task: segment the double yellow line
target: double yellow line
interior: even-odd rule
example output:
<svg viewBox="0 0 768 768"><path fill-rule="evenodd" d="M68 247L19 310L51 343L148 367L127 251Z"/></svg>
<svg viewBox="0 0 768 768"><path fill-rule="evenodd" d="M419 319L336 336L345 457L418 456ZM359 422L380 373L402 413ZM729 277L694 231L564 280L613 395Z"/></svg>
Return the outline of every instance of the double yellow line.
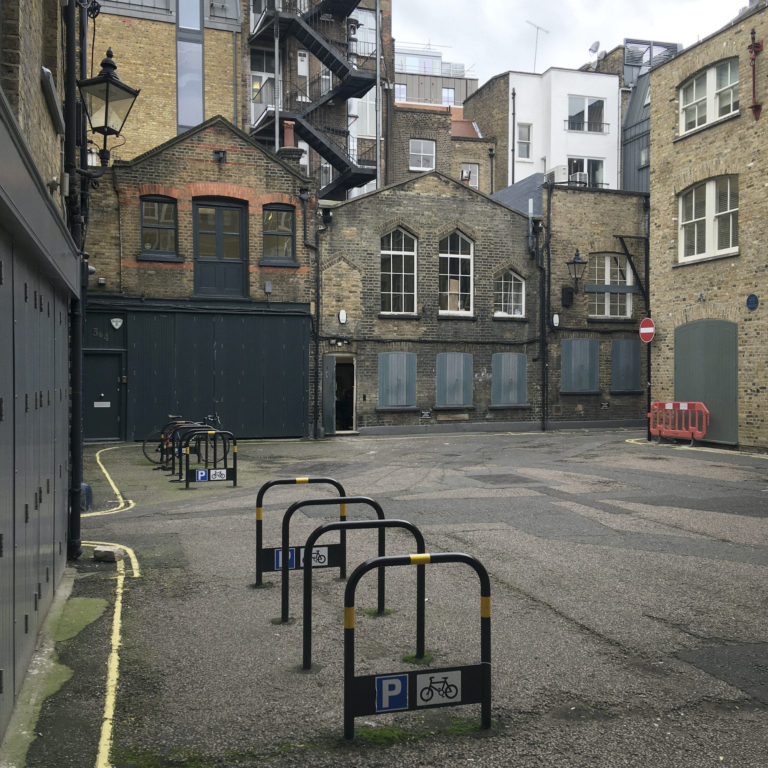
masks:
<svg viewBox="0 0 768 768"><path fill-rule="evenodd" d="M117 577L109 656L107 662L107 673L104 709L95 768L111 768L110 754L112 745L116 696L119 676L119 652L122 634L122 614L123 598L125 587L126 569L124 559L116 560ZM136 504L131 500L125 500L101 460L101 454L116 448L115 447L103 449L96 454L96 460L117 498L118 506L110 510L85 513L83 517L108 515L134 508ZM130 574L133 579L140 578L141 574L139 563L135 553L130 547L118 543L95 541L83 541L82 544L89 547L108 546L122 549L130 562Z"/></svg>

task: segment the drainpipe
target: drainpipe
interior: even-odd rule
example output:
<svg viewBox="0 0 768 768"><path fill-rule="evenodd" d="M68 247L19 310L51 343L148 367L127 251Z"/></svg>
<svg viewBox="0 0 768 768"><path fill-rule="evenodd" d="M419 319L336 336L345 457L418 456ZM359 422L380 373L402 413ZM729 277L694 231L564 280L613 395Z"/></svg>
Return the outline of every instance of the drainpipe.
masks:
<svg viewBox="0 0 768 768"><path fill-rule="evenodd" d="M376 16L376 91L375 95L376 115L376 189L380 189L381 183L381 97L382 93L381 86L381 20L380 0L376 0L375 10Z"/></svg>
<svg viewBox="0 0 768 768"><path fill-rule="evenodd" d="M492 146L488 151L489 160L490 164L490 192L491 196L495 192L494 185L494 163L495 151Z"/></svg>
<svg viewBox="0 0 768 768"><path fill-rule="evenodd" d="M78 251L80 271L79 295L71 301L70 314L71 413L70 432L70 463L69 512L67 540L67 559L76 559L82 554L81 539L81 510L83 470L82 396L83 334L83 306L88 266L82 255L83 236L80 188L77 172L77 112L76 89L77 65L77 31L76 0L68 0L65 17L66 28L65 37L65 137L64 168L69 188L67 203L69 229Z"/></svg>
<svg viewBox="0 0 768 768"><path fill-rule="evenodd" d="M649 241L650 233L650 198L644 198L645 238L644 252L645 262L644 268L645 284L645 299L647 316L651 318L650 291L650 267L649 263L650 249ZM646 414L651 412L652 393L651 390L651 367L652 363L651 346L650 342L646 344L648 385L647 386L647 407ZM650 430L650 418L647 421L647 439L649 442L653 439Z"/></svg>
<svg viewBox="0 0 768 768"><path fill-rule="evenodd" d="M301 188L299 196L302 206L304 245L313 252L315 265L314 275L315 281L315 309L313 326L313 352L314 358L312 407L313 417L313 439L319 439L319 385L320 363L320 270L319 255L320 251L319 242L320 233L326 230L326 225L315 229L314 244L309 241L307 235L307 203L310 198L309 188Z"/></svg>
<svg viewBox="0 0 768 768"><path fill-rule="evenodd" d="M514 87L511 92L512 102L512 124L511 147L511 184L515 184L515 160L516 156L515 152L516 140L516 91Z"/></svg>
<svg viewBox="0 0 768 768"><path fill-rule="evenodd" d="M282 96L282 87L280 74L279 27L279 13L276 9L274 20L274 51L275 73L274 108L275 112L274 145L274 150L276 154L280 147L280 104Z"/></svg>
<svg viewBox="0 0 768 768"><path fill-rule="evenodd" d="M551 211L554 186L551 182L545 182L547 193L547 219L545 240L546 262L546 268L542 268L540 276L540 288L542 292L541 335L542 381L542 431L547 431L548 427L549 399L548 362L548 334L551 316Z"/></svg>

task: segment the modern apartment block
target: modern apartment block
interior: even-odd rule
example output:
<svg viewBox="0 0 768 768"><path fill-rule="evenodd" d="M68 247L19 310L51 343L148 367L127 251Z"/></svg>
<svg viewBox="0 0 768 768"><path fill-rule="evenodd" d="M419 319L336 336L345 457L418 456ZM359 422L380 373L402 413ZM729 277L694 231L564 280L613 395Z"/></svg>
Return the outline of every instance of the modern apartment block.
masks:
<svg viewBox="0 0 768 768"><path fill-rule="evenodd" d="M724 444L764 450L768 447L765 413L768 364L765 340L768 333L768 316L765 309L766 261L763 243L768 235L766 224L765 179L768 167L763 150L765 144L768 58L763 48L768 36L768 10L763 0L750 6L725 27L651 71L650 194L652 215L650 234L651 306L657 330L652 345L652 392L655 400L703 401L712 415L705 439Z"/></svg>
<svg viewBox="0 0 768 768"><path fill-rule="evenodd" d="M620 79L616 73L552 68L543 73L509 72L496 75L464 101L464 117L476 121L484 136L494 136L497 142L494 192L536 173L544 173L555 183L570 182L590 187L618 189L622 121Z"/></svg>
<svg viewBox="0 0 768 768"><path fill-rule="evenodd" d="M395 44L395 61L394 98L396 103L416 105L427 104L446 106L461 106L466 98L478 88L478 78L468 77L464 63L446 62L442 60L442 54L429 46L403 45Z"/></svg>

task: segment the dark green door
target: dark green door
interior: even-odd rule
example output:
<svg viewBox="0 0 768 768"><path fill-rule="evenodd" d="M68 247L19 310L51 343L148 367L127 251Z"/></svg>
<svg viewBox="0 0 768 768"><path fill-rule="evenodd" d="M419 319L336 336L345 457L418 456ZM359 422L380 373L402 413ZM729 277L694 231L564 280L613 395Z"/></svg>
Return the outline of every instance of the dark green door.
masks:
<svg viewBox="0 0 768 768"><path fill-rule="evenodd" d="M737 390L738 370L738 327L735 323L713 319L704 319L685 324L675 328L674 390L676 401L699 401L704 403L710 412L710 423L705 437L706 441L735 445L738 441L738 394Z"/></svg>
<svg viewBox="0 0 768 768"><path fill-rule="evenodd" d="M218 296L241 297L247 295L246 249L245 224L246 216L244 207L234 203L226 203L207 201L197 201L194 206L195 254L194 281L196 294L204 296Z"/></svg>
<svg viewBox="0 0 768 768"><path fill-rule="evenodd" d="M122 435L121 425L122 419L122 363L121 354L101 353L90 353L84 357L84 384L83 409L84 435L86 439L121 439Z"/></svg>

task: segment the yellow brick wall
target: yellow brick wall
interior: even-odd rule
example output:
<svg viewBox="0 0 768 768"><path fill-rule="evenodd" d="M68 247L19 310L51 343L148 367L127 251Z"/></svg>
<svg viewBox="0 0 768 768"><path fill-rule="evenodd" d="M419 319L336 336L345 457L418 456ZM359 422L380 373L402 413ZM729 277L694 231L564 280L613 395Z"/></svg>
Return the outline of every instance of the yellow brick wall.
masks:
<svg viewBox="0 0 768 768"><path fill-rule="evenodd" d="M94 47L94 74L98 74L100 63L108 47L112 48L119 78L123 83L142 90L126 123L122 138L109 141L113 160L129 160L172 138L177 135L176 86L176 27L174 23L132 18L109 14L101 14L96 25L96 37ZM234 60L240 68L242 57L233 55L233 47L240 45L242 35L229 31L206 29L204 40L204 85L205 119L220 114L232 122L234 115Z"/></svg>
<svg viewBox="0 0 768 768"><path fill-rule="evenodd" d="M654 400L674 399L674 329L694 320L713 319L729 321L738 324L738 445L768 450L768 427L765 416L768 357L764 341L768 334L768 296L764 292L768 270L764 244L768 234L768 222L765 215L766 177L768 166L764 150L768 120L766 108L756 121L749 107L752 99L752 69L749 56L750 32L754 27L757 40L768 41L768 11L763 7L651 72L651 229L650 234L651 300L657 331L652 346L652 390ZM725 174L739 175L739 255L678 264L678 195L692 184ZM678 88L686 79L725 58L739 57L740 114L679 138L679 113ZM760 53L755 60L757 101L768 107L768 55ZM756 311L748 311L745 298L754 292L761 301Z"/></svg>

